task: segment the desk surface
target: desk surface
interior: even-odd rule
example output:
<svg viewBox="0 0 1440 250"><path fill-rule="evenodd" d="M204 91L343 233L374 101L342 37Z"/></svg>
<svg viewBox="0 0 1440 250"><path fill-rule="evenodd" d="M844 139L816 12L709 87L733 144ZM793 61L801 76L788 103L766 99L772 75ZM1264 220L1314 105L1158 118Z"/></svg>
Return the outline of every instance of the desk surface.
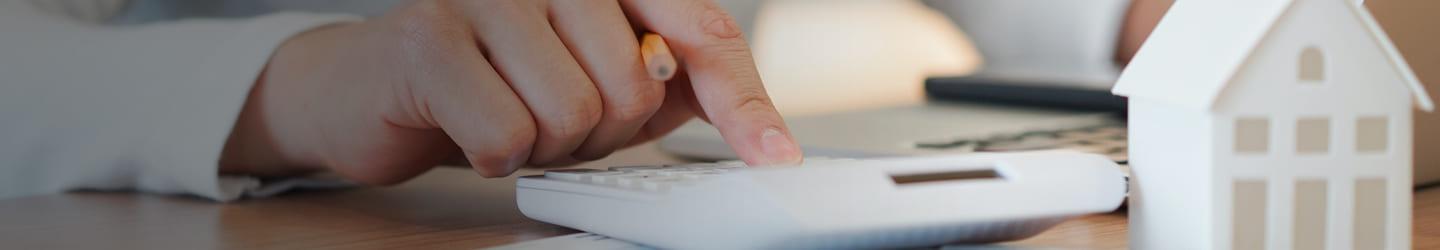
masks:
<svg viewBox="0 0 1440 250"><path fill-rule="evenodd" d="M514 204L514 177L502 179L484 179L465 169L438 169L398 187L309 192L224 204L219 204L192 198L118 193L78 193L0 200L0 241L9 249L199 249L222 248L378 248L473 249L571 233L576 231L523 218ZM1004 244L1017 247L1116 249L1126 247L1126 217L1122 212L1089 216L1067 222L1034 238ZM1415 248L1440 248L1440 187L1417 192L1415 203ZM622 151L604 160L583 165L589 167L677 162L681 160L663 155L651 144ZM537 174L537 170L524 170L519 175Z"/></svg>

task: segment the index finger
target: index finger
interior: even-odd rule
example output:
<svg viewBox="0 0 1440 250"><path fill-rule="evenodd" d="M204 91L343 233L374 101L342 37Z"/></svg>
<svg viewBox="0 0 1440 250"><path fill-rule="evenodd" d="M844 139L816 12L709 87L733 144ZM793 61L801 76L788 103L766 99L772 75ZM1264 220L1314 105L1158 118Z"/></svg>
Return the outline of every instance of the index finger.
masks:
<svg viewBox="0 0 1440 250"><path fill-rule="evenodd" d="M679 57L694 90L694 94L703 111L713 125L718 128L724 139L745 162L752 165L798 164L802 158L802 153L766 92L740 28L728 14L712 1L640 0L622 0L626 13L643 27L666 38L671 50Z"/></svg>

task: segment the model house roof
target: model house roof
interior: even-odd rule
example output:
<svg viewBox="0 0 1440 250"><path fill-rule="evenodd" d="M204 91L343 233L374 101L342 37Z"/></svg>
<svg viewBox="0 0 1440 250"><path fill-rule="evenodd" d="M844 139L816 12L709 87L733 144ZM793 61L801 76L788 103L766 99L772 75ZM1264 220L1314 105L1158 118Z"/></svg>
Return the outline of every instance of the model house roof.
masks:
<svg viewBox="0 0 1440 250"><path fill-rule="evenodd" d="M1208 110L1221 92L1243 65L1252 52L1295 0L1205 0L1201 1L1176 1L1136 56L1122 74L1113 90L1115 94L1133 97L1144 97L1185 107ZM1421 110L1432 111L1434 105L1418 79L1367 10L1354 1L1345 1L1355 19L1370 31L1368 35L1386 53L1391 65L1407 85Z"/></svg>

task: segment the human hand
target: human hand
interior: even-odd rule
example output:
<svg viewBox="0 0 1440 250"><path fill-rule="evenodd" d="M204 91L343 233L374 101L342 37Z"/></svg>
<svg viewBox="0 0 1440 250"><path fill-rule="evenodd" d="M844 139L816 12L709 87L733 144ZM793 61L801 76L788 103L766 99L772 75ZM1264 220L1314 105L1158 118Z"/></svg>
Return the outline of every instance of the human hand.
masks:
<svg viewBox="0 0 1440 250"><path fill-rule="evenodd" d="M745 162L758 165L798 163L802 155L762 85L745 41L731 17L710 1L642 0L486 0L418 0L371 21L320 28L292 38L277 50L250 95L222 156L222 172L273 175L330 169L350 179L369 184L392 184L411 178L439 164L461 158L486 178L508 175L523 165L544 165L598 159L621 147L657 138L697 115L712 123ZM650 79L641 63L637 31L653 32L665 36L682 66L674 80L663 82Z"/></svg>

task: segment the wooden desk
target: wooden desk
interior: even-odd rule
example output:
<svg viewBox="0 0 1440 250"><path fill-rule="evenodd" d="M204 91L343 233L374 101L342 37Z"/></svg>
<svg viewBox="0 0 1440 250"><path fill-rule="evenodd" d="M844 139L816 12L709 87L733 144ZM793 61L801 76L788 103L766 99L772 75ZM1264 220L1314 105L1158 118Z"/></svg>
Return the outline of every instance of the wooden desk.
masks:
<svg viewBox="0 0 1440 250"><path fill-rule="evenodd" d="M79 193L0 200L0 249L159 249L266 248L302 249L341 248L474 249L571 233L576 231L525 219L514 206L514 177L502 179L484 179L465 169L438 169L398 187L300 193L278 197L221 204L191 198L120 193ZM1089 216L1065 223L1037 237L1003 245L1022 247L1054 248L1117 249L1126 247L1126 221L1123 212ZM1427 189L1418 193L1415 203L1415 248L1440 248L1440 189ZM588 167L676 162L681 160L663 155L651 144L620 152L605 160L584 165ZM536 174L537 170L525 170L521 175Z"/></svg>

